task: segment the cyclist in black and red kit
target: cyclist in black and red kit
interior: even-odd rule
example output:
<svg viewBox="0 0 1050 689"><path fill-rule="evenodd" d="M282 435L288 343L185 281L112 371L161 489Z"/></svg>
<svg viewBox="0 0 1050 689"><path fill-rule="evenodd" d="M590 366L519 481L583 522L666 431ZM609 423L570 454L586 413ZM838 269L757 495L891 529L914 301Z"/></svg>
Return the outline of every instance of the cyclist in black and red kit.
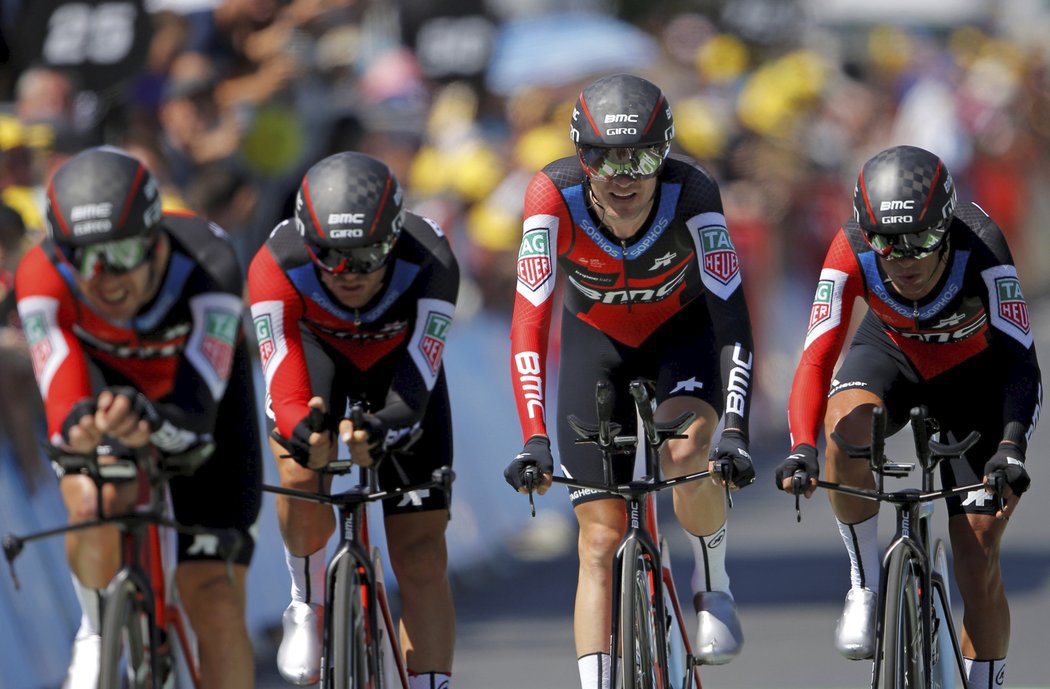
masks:
<svg viewBox="0 0 1050 689"><path fill-rule="evenodd" d="M253 320L267 387L267 411L271 424L270 442L284 487L316 491L318 469L337 457L337 439L348 443L352 460L368 465L371 451L395 451L411 442L411 457L392 453L379 466L380 487L389 488L427 481L435 468L452 464L451 417L442 357L458 294L459 269L443 231L430 220L402 210L402 191L386 164L364 154L349 152L332 155L309 168L298 191L294 218L280 222L251 264L248 280ZM402 601L401 636L412 689L450 688L454 633L454 611L446 569L447 498L443 491L430 491L384 502L387 546ZM276 659L283 678L297 685L319 681L326 544L336 526L331 506L278 497L277 511L292 583L292 601L284 614L284 636ZM344 416L349 401L366 405L365 428L355 428ZM311 409L328 416L321 428L311 421Z"/></svg>
<svg viewBox="0 0 1050 689"><path fill-rule="evenodd" d="M16 284L19 313L45 404L50 442L68 451L109 456L151 443L159 452L177 454L214 439L215 451L209 460L190 477L174 477L170 483L175 516L180 523L241 530L245 542L228 579L226 564L211 540L179 535L176 580L180 597L198 639L202 687L253 687L253 656L245 619L245 579L253 543L249 530L260 509L260 452L251 371L242 333L242 274L224 231L193 215L162 213L160 193L152 174L137 160L114 147L97 147L73 156L55 173L47 189L47 239L25 256L18 269ZM69 532L67 552L83 614L66 683L66 688L98 686L100 593L119 565L118 537L114 527ZM87 476L63 476L59 486L72 523L96 517L96 487ZM105 500L108 510L126 510L134 500L134 486L123 486Z"/></svg>
<svg viewBox="0 0 1050 689"><path fill-rule="evenodd" d="M833 430L855 446L869 443L873 407L885 407L890 433L907 423L910 408L923 403L952 443L974 430L981 432L981 442L960 459L941 465L941 482L946 488L978 482L997 471L1005 477L1009 499L1001 513L985 490L947 499L956 577L965 607L962 640L970 687L1001 686L1009 637L1009 611L1000 572L999 550L1007 519L1030 482L1024 463L1027 442L1034 429L1041 400L1041 382L1028 311L1009 249L1000 229L977 204L958 205L953 179L938 156L914 146L896 146L880 152L863 165L854 193L854 217L834 236L819 279L803 353L791 389L789 412L792 453L776 470L777 486L789 491L793 474L800 469L813 479L818 475L816 440L822 423L828 435L826 466L830 480L853 486L875 486L866 462L851 460L829 436ZM880 552L877 543L877 503L832 492L831 501L851 563L851 587L836 630L835 645L847 658L862 659L873 653ZM832 376L858 297L869 307L833 380Z"/></svg>
<svg viewBox="0 0 1050 689"><path fill-rule="evenodd" d="M565 419L571 414L593 421L595 382L606 379L622 394L630 380L641 376L655 381L656 420L669 420L687 411L697 414L686 439L669 441L662 462L667 477L708 469L709 458L728 462L733 485L744 487L755 479L747 448L752 374L752 337L737 256L727 230L718 187L709 174L688 160L667 156L674 131L671 109L659 87L637 76L622 74L602 78L584 88L574 108L570 131L578 155L552 162L533 177L526 194L512 333L511 374L525 446L504 472L510 486L523 491L523 469L537 465L546 478L539 492L545 491L554 468L546 418L547 340L553 308L556 273L563 275L565 289L558 388L558 443L563 473L581 480L603 481L601 457L593 446L577 445ZM612 557L627 523L622 501L611 494L577 490L570 495L580 526L580 567L574 623L581 682L584 689L608 687ZM725 567L726 507L721 484L713 479L674 488L675 513L690 537L698 564L693 583L699 619L697 655L705 663L725 663L737 654L743 641ZM630 396L618 395L613 414L631 434L634 409ZM633 470L629 459L617 458L616 481L628 480ZM709 452L715 427L723 415L725 427L717 447Z"/></svg>

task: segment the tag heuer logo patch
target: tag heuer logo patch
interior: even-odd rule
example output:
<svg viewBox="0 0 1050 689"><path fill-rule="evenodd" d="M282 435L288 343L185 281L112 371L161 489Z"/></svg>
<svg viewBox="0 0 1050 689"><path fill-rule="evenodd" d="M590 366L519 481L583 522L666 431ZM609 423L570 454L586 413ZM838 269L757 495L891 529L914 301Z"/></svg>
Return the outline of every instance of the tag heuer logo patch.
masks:
<svg viewBox="0 0 1050 689"><path fill-rule="evenodd" d="M999 303L998 308L1000 317L1014 325L1026 334L1030 331L1030 325L1028 308L1022 293L1019 280L1015 277L1001 277L996 280L996 287Z"/></svg>
<svg viewBox="0 0 1050 689"><path fill-rule="evenodd" d="M544 227L538 229L526 231L523 237L517 261L517 275L519 282L534 290L544 283L552 274L552 268L548 250L549 238L548 229Z"/></svg>
<svg viewBox="0 0 1050 689"><path fill-rule="evenodd" d="M256 338L258 343L261 359L262 369L266 369L276 350L276 346L273 335L271 320L269 314L264 314L257 317L253 320Z"/></svg>
<svg viewBox="0 0 1050 689"><path fill-rule="evenodd" d="M238 319L229 313L222 311L208 311L206 315L206 324L204 336L201 345L201 351L219 377L224 379L228 377L232 366L233 348L236 339Z"/></svg>
<svg viewBox="0 0 1050 689"><path fill-rule="evenodd" d="M448 331L452 319L444 314L431 312L428 316L422 338L419 344L419 349L430 366L432 373L437 374L445 345Z"/></svg>
<svg viewBox="0 0 1050 689"><path fill-rule="evenodd" d="M812 330L813 327L826 320L831 316L832 310L832 301L834 293L834 282L829 280L820 280L817 285L816 293L813 302L809 321L808 330Z"/></svg>
<svg viewBox="0 0 1050 689"><path fill-rule="evenodd" d="M727 285L736 275L739 269L739 261L726 229L721 228L700 231L700 236L703 253L703 268L706 273Z"/></svg>
<svg viewBox="0 0 1050 689"><path fill-rule="evenodd" d="M44 366L51 356L53 351L48 332L47 323L44 316L38 313L28 314L23 320L22 325L30 351L33 368L39 376Z"/></svg>

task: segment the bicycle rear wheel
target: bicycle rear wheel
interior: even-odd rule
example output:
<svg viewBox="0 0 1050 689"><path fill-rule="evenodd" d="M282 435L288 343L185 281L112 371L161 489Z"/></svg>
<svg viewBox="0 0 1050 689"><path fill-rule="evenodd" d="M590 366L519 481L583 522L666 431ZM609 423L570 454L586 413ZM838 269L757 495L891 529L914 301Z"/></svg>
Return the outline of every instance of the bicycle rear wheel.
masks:
<svg viewBox="0 0 1050 689"><path fill-rule="evenodd" d="M924 687L923 625L921 615L921 568L917 559L907 550L900 548L893 553L888 569L884 624L883 651L885 661L883 665L882 682L884 689L920 689Z"/></svg>
<svg viewBox="0 0 1050 689"><path fill-rule="evenodd" d="M99 689L162 689L170 675L170 667L166 666L168 658L161 650L154 617L153 596L147 588L126 570L119 573L107 588L104 600L104 612L102 620Z"/></svg>
<svg viewBox="0 0 1050 689"><path fill-rule="evenodd" d="M662 621L657 621L653 591L653 577L660 577L659 570L636 542L629 542L624 551L621 594L621 641L623 658L622 689L665 689L660 679L663 673L657 668L660 661L658 626Z"/></svg>
<svg viewBox="0 0 1050 689"><path fill-rule="evenodd" d="M376 659L372 657L370 642L371 635L366 603L368 589L361 565L348 554L340 559L333 594L331 647L324 660L327 669L325 689L379 689Z"/></svg>

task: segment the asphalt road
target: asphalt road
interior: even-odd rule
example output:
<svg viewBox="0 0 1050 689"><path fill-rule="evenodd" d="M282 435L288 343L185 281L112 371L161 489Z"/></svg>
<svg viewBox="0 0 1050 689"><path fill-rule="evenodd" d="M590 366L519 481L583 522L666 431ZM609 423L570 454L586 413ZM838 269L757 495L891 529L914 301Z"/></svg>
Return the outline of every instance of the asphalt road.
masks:
<svg viewBox="0 0 1050 689"><path fill-rule="evenodd" d="M776 491L768 477L779 457L774 450L754 453L760 471L766 475L756 484L737 494L731 517L728 567L746 638L743 654L727 666L704 667L700 675L705 689L837 689L868 686L871 663L843 660L832 647L833 628L848 585L848 563L826 498L819 494L803 505L803 523L796 524L792 498ZM540 516L533 531L522 536L528 548L496 558L455 581L458 627L454 680L456 689L573 689L578 683L570 617L575 586L575 523L556 490L537 502ZM1046 489L1050 484L1050 425L1045 419L1034 435L1028 455L1033 487L1012 519L1004 541L1003 570L1012 612L1012 634L1006 675L1011 688L1050 687L1050 645L1045 634L1050 613L1050 500ZM666 504L662 506L666 534L670 536L679 590L687 590L692 559ZM1043 326L1035 335L1044 364L1050 360L1050 303L1034 307L1033 322ZM286 687L273 670L274 647L259 646L259 688ZM899 433L888 445L888 453L903 458L911 438ZM880 524L883 545L892 533L892 509L883 508ZM527 502L508 493L506 508L527 510ZM946 533L942 508L935 523L938 533ZM961 619L961 603L956 601L955 616Z"/></svg>

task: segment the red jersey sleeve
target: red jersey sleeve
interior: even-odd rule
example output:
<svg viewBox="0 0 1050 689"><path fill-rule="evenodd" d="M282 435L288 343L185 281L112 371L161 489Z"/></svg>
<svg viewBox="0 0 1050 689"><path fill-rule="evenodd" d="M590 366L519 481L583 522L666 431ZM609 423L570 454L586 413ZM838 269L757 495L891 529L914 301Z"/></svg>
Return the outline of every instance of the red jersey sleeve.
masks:
<svg viewBox="0 0 1050 689"><path fill-rule="evenodd" d="M248 289L254 330L260 353L260 359L264 374L268 405L274 414L278 432L285 438L291 437L294 428L309 412L308 401L313 396L299 326L304 310L302 298L278 264L269 247L265 244L254 257L248 271Z"/></svg>
<svg viewBox="0 0 1050 689"><path fill-rule="evenodd" d="M546 418L546 364L547 348L554 298L556 258L560 241L571 234L571 221L560 193L548 176L541 171L533 177L526 191L524 206L523 236L517 260L517 282L511 329L511 375L519 419L525 441L534 435L547 435Z"/></svg>
<svg viewBox="0 0 1050 689"><path fill-rule="evenodd" d="M860 269L845 233L840 229L833 240L823 265L810 313L808 328L802 355L793 379L789 401L789 423L792 448L804 443L815 446L826 408L830 381L848 330L855 300L863 294L863 282Z"/></svg>
<svg viewBox="0 0 1050 689"><path fill-rule="evenodd" d="M73 331L77 310L76 302L65 281L48 258L40 245L32 248L20 262L16 276L16 292L18 312L30 352L34 372L45 406L49 439L56 444L63 441L61 434L64 422L74 404L93 395L85 355Z"/></svg>

